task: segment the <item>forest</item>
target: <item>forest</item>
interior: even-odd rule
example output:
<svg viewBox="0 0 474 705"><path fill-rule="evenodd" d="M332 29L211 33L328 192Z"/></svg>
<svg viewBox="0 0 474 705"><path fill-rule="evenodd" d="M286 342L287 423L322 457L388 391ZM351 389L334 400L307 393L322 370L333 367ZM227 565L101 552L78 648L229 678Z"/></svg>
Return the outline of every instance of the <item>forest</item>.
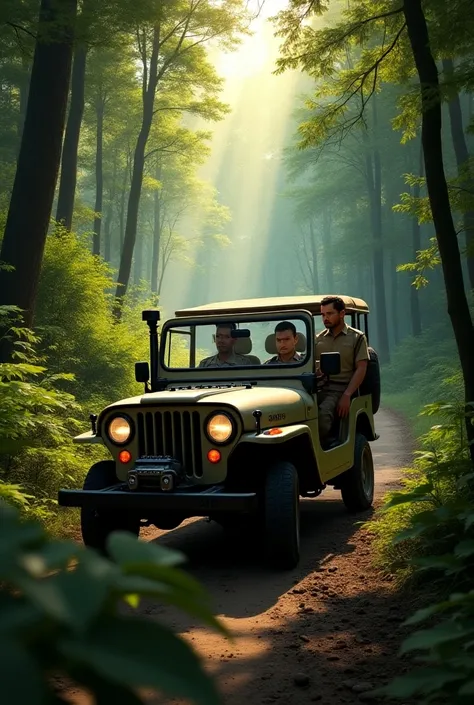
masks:
<svg viewBox="0 0 474 705"><path fill-rule="evenodd" d="M370 339L382 365L382 406L398 414L410 428L417 449L400 491L389 495L372 526L378 568L393 575L402 589L418 589L432 579L437 586L430 605L414 615L412 624L435 618L413 647L423 651L424 673L395 682L390 695L465 704L474 691L473 619L474 307L474 49L473 0L222 0L3 0L0 9L0 496L58 539L78 537L78 514L57 509L57 490L64 485L80 487L87 467L106 456L100 446L75 446L71 438L87 428L89 416L113 402L142 392L134 377L134 362L148 359L148 336L140 314L145 307L159 307L165 320L182 307L249 297L333 293L361 297L370 305ZM116 556L129 551L117 541ZM3 565L0 581L11 575Z"/></svg>

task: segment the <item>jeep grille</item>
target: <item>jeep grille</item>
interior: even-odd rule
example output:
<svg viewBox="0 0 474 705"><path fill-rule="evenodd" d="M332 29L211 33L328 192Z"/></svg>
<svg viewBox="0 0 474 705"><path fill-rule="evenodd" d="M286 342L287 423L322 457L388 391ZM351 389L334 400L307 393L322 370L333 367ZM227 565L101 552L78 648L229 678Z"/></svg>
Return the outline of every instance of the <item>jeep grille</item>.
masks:
<svg viewBox="0 0 474 705"><path fill-rule="evenodd" d="M186 475L190 476L203 477L201 437L202 430L199 412L181 411L166 411L164 412L155 412L137 413L137 423L139 456L150 455L169 455L180 461L184 468Z"/></svg>

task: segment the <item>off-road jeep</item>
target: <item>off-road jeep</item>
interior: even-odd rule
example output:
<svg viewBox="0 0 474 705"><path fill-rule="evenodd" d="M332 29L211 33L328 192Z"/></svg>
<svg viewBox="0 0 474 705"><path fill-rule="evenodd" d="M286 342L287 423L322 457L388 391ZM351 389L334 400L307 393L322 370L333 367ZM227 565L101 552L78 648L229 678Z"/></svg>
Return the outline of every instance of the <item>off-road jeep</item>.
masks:
<svg viewBox="0 0 474 705"><path fill-rule="evenodd" d="M350 511L366 510L372 505L374 490L374 468L369 442L376 439L373 415L379 406L380 386L376 353L370 348L371 361L365 383L351 401L350 414L337 425L338 444L323 449L318 436L318 390L322 377L315 373L315 327L320 330L320 296L309 296L233 301L177 311L174 319L165 322L158 337L159 310L142 311L150 330L150 362L136 362L135 379L146 386L142 395L112 403L97 416L91 415L92 430L75 438L78 443L104 443L113 458L94 464L88 472L82 490L59 490L59 505L80 507L83 543L104 552L108 535L117 528L139 534L140 526L155 525L163 530L177 527L185 518L199 516L220 522L224 527L251 526L261 538L268 565L289 570L298 563L300 549L299 526L299 497L317 497L328 484L341 491L343 502ZM263 364L275 354L274 326L281 320L291 321L297 327L299 359L289 363ZM234 365L212 366L212 360L199 367L200 361L216 354L214 339L217 323L234 323ZM348 322L368 335L368 305L358 298L344 297ZM339 353L328 353L320 355L319 369L327 378L340 371Z"/></svg>

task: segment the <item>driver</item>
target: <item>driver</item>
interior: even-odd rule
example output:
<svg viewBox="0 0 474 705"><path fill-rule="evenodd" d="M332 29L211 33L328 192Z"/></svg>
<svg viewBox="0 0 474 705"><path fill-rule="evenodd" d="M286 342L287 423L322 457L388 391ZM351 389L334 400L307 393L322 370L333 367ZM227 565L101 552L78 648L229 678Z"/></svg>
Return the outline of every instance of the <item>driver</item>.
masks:
<svg viewBox="0 0 474 705"><path fill-rule="evenodd" d="M289 321L284 321L277 324L275 328L275 343L277 355L266 361L264 364L269 364L294 363L303 360L302 356L295 350L298 342L298 336L295 325Z"/></svg>
<svg viewBox="0 0 474 705"><path fill-rule="evenodd" d="M231 322L227 323L219 323L216 327L215 343L216 341L217 354L203 359L197 367L222 367L248 365L254 364L249 358L234 351L236 339L232 337L232 331L236 329L236 324Z"/></svg>

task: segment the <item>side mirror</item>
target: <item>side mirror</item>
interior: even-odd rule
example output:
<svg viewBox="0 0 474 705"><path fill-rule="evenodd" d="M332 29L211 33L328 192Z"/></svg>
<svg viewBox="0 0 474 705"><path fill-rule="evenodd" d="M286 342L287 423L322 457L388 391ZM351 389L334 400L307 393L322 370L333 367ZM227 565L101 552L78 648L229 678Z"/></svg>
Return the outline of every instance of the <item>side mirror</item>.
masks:
<svg viewBox="0 0 474 705"><path fill-rule="evenodd" d="M323 374L327 376L333 376L339 374L341 370L340 352L328 352L326 353L321 353L320 358L320 369Z"/></svg>
<svg viewBox="0 0 474 705"><path fill-rule="evenodd" d="M135 362L135 378L137 382L145 384L149 381L150 377L149 362Z"/></svg>

